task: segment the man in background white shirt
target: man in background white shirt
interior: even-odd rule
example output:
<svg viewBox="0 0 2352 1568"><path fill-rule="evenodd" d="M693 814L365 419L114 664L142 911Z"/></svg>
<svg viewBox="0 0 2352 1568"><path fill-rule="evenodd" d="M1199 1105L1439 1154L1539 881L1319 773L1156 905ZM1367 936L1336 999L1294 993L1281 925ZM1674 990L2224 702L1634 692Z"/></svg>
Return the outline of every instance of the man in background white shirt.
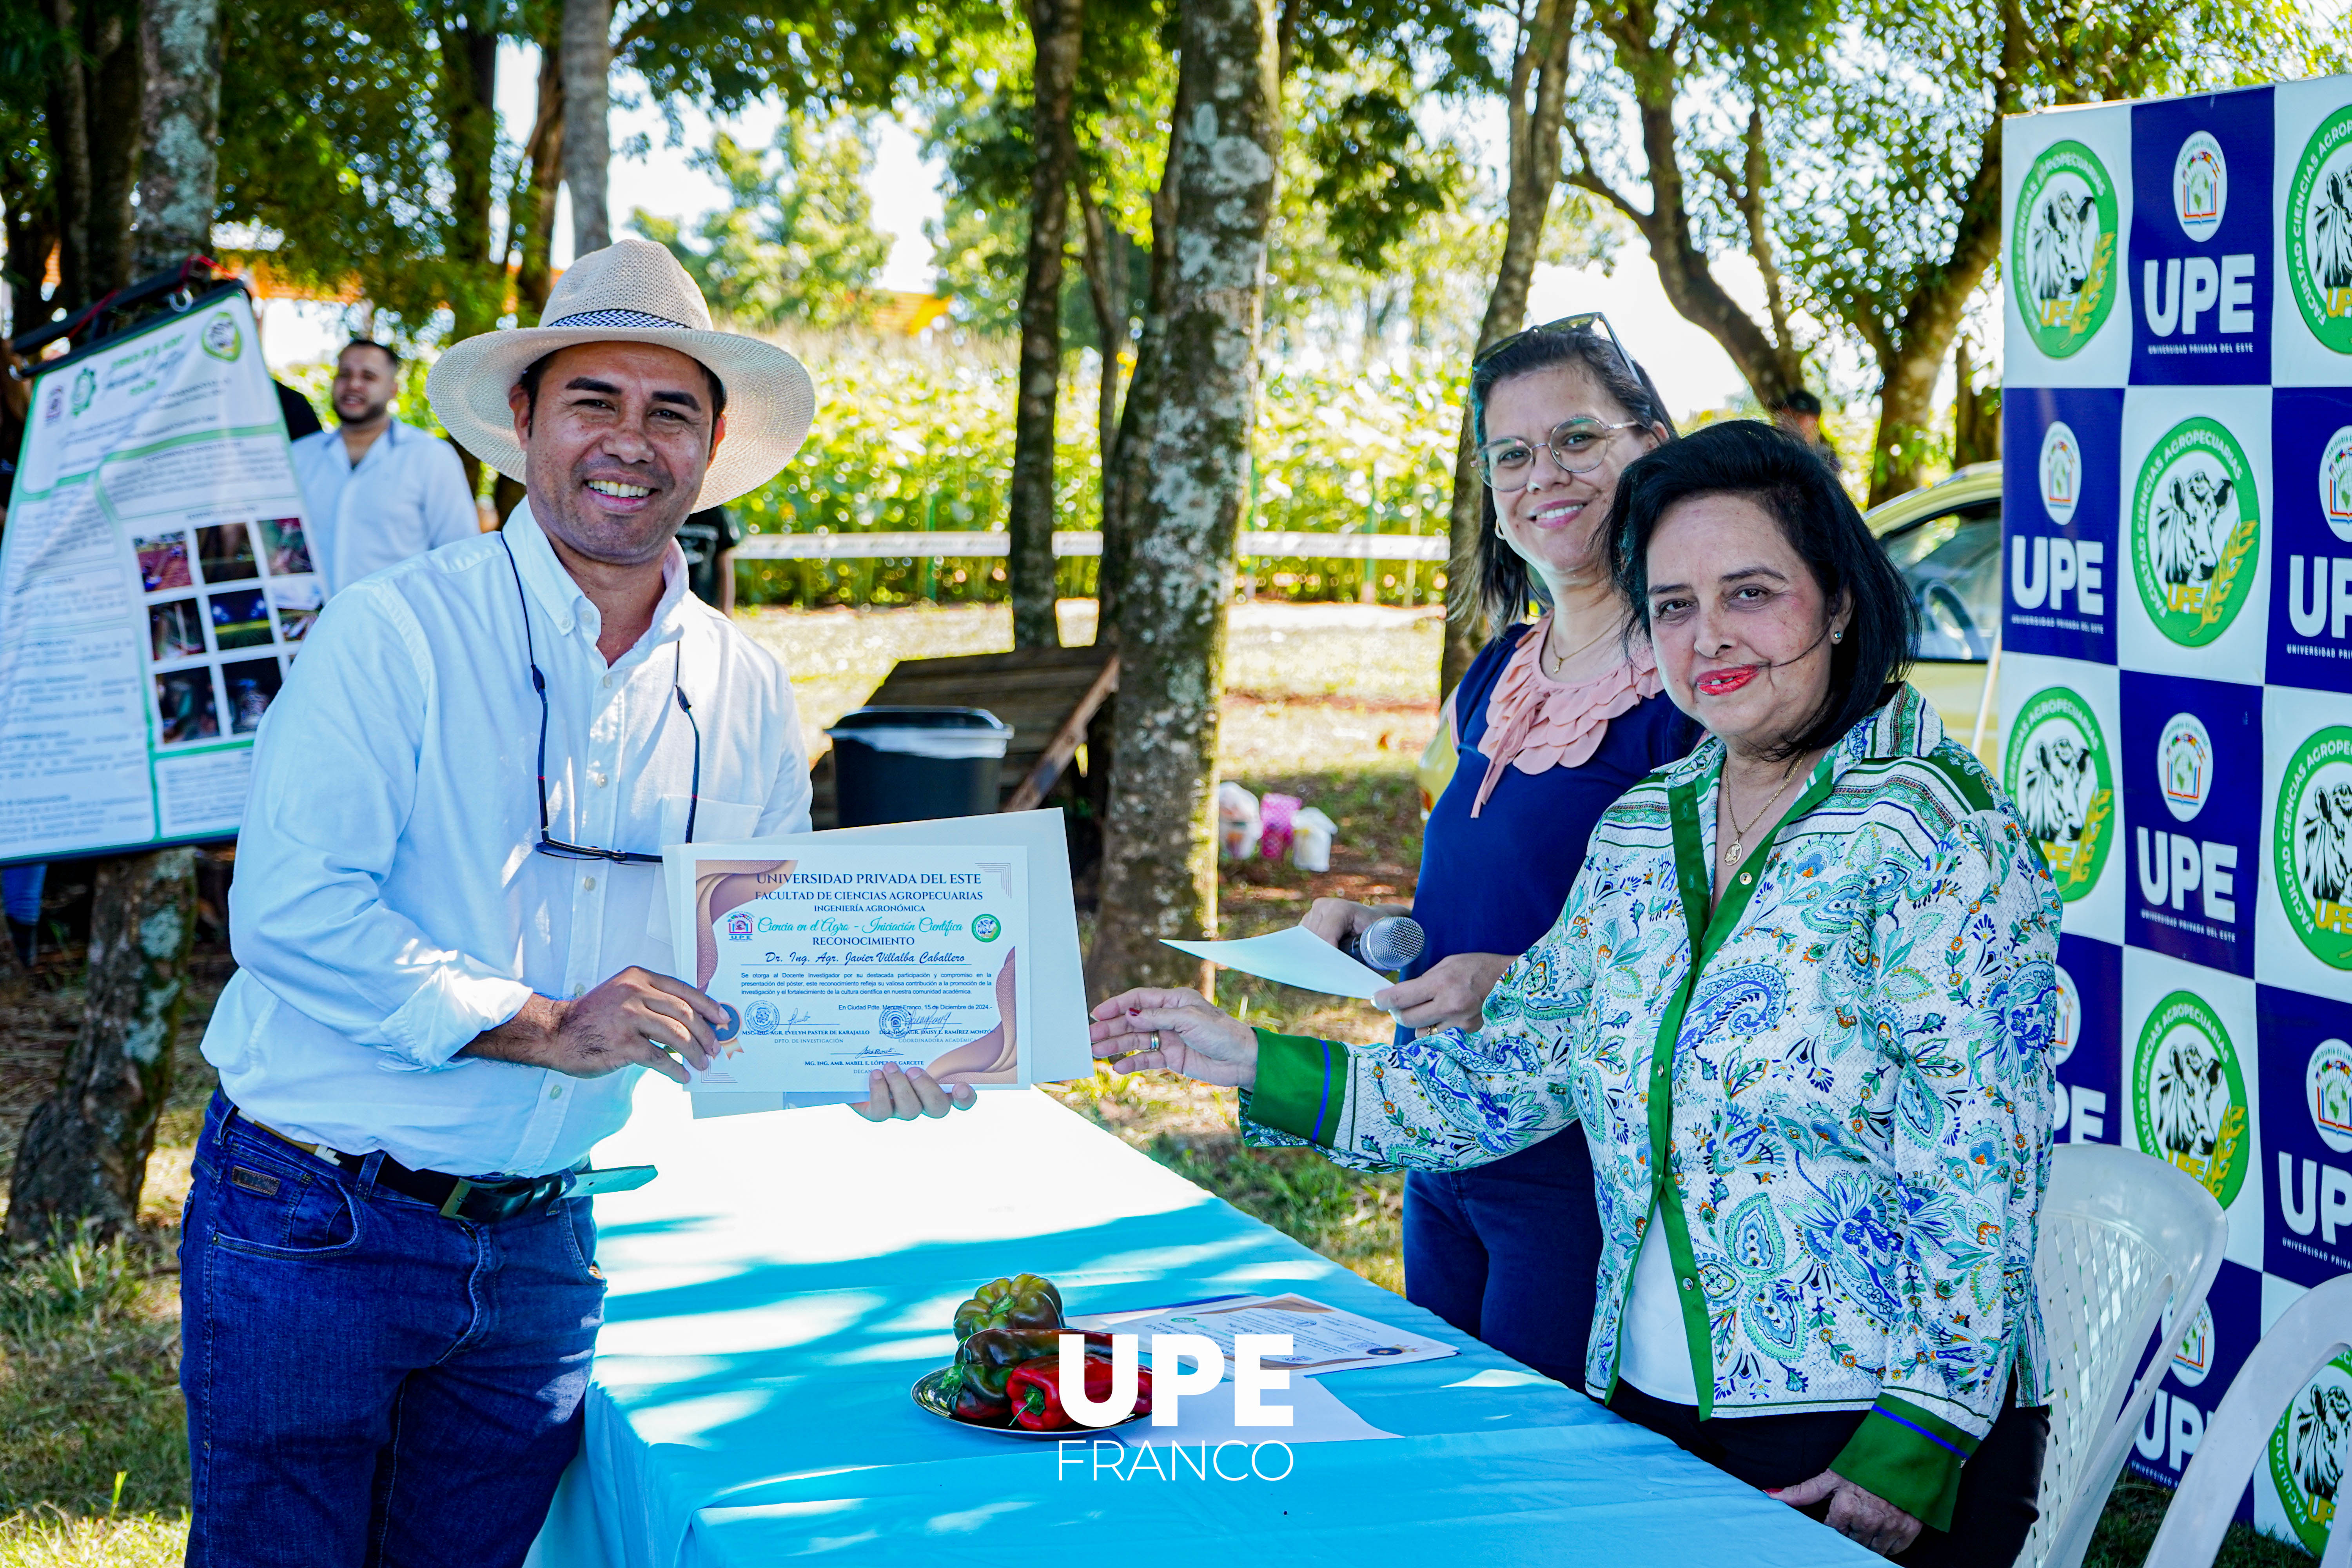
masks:
<svg viewBox="0 0 2352 1568"><path fill-rule="evenodd" d="M592 1147L621 1126L644 1068L680 1081L715 1055L719 1004L668 973L668 946L649 929L663 845L805 830L811 790L788 677L772 658L690 594L675 531L688 513L765 484L803 443L814 406L807 373L780 347L713 331L700 295L666 248L627 239L575 261L551 297L543 327L483 334L445 353L430 384L444 426L528 491L504 529L379 572L329 603L259 731L229 914L237 969L212 1016L202 1048L221 1077L198 1146L182 1241L184 1370L192 1463L191 1565L400 1563L406 1568L513 1568L524 1559L574 1452L604 1291L588 1200L570 1192ZM941 1117L974 1095L894 1068L871 1076L866 1119Z"/></svg>
<svg viewBox="0 0 2352 1568"><path fill-rule="evenodd" d="M480 519L458 453L450 443L394 417L400 363L393 349L363 338L348 344L340 353L331 395L340 426L296 439L290 448L304 502L314 564L332 595L363 576L442 545L478 536Z"/></svg>

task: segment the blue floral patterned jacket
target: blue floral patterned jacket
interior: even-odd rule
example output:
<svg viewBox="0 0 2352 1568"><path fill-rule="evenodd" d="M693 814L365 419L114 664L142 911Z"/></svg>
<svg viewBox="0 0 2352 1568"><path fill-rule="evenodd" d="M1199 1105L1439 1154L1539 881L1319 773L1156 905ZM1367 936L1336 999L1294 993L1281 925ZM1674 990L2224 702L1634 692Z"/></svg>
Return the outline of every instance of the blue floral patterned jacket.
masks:
<svg viewBox="0 0 2352 1568"><path fill-rule="evenodd" d="M1711 911L1709 867L1723 746L1714 740L1636 785L1604 814L1559 922L1504 974L1486 1004L1484 1027L1367 1048L1261 1032L1260 1068L1244 1115L1253 1142L1310 1142L1352 1166L1460 1169L1501 1158L1580 1120L1593 1150L1604 1242L1586 1384L1597 1398L1613 1391L1635 1260L1654 1209L1671 1253L1702 1415L1853 1409L1870 1411L1835 1469L1933 1525L1948 1524L1961 1466L1995 1420L2013 1373L2019 1404L2045 1404L2046 1368L2033 1276L2037 1212L2048 1173L2059 896L2008 800L1916 691L1907 687L1831 751L1779 829L1748 855Z"/></svg>

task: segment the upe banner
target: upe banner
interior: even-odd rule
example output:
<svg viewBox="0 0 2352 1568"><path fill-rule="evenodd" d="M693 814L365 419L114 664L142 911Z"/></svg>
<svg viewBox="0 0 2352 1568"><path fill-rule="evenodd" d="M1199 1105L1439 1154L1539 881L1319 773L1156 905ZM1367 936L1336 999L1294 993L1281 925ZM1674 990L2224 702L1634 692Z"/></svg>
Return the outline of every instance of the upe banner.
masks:
<svg viewBox="0 0 2352 1568"><path fill-rule="evenodd" d="M2005 128L2004 660L2000 672L2003 776L2065 900L2058 1064L2060 1138L2120 1143L2169 1162L2204 1184L2229 1216L2228 1262L2169 1368L2136 1445L2135 1469L2177 1482L2230 1382L2261 1336L2304 1291L2352 1268L2352 77L2155 101L2077 108L2011 120ZM2352 1431L2352 1357L2294 1391L2241 1510L2263 1531L2319 1552L2336 1509L2344 1435Z"/></svg>
<svg viewBox="0 0 2352 1568"><path fill-rule="evenodd" d="M206 293L178 312L38 369L0 558L0 862L233 836L242 817L254 733L322 603L283 423L247 294L234 283Z"/></svg>

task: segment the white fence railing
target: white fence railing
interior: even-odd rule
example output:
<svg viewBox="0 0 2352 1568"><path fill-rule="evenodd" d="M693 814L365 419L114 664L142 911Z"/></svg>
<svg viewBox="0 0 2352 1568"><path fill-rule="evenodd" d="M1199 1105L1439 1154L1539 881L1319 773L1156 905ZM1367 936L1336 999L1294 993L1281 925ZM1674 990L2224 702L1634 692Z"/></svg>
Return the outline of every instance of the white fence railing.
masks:
<svg viewBox="0 0 2352 1568"><path fill-rule="evenodd" d="M828 560L915 558L954 559L1003 557L1009 553L1009 535L1001 531L906 531L830 534L762 533L748 537L735 551L737 560ZM1238 535L1236 555L1242 557L1444 562L1447 558L1447 540L1439 536L1332 533L1299 531L1246 531ZM1057 531L1053 539L1056 557L1099 556L1102 535L1094 531Z"/></svg>

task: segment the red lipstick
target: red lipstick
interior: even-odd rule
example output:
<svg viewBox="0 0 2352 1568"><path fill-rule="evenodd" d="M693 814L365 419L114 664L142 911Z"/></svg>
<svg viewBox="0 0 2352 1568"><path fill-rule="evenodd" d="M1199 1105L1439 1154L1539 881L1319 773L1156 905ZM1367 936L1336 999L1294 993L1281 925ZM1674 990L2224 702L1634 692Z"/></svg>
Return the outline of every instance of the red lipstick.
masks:
<svg viewBox="0 0 2352 1568"><path fill-rule="evenodd" d="M1709 671L1694 681L1699 694L1709 696L1723 696L1738 690L1751 681L1763 667L1758 664Z"/></svg>

